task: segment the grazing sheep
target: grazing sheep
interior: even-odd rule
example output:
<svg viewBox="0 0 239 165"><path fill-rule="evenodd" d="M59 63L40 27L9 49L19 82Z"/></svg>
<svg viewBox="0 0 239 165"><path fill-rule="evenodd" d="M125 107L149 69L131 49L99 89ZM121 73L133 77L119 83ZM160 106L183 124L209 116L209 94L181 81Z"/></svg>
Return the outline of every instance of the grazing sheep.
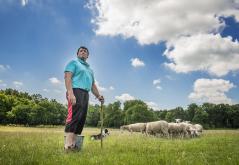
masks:
<svg viewBox="0 0 239 165"><path fill-rule="evenodd" d="M188 130L187 128L188 134L191 138L192 138L196 136L197 135L197 131L195 126L192 124L188 124L189 128Z"/></svg>
<svg viewBox="0 0 239 165"><path fill-rule="evenodd" d="M161 120L161 121L150 122L146 124L146 134L149 135L154 135L161 134L168 137L168 123L165 121Z"/></svg>
<svg viewBox="0 0 239 165"><path fill-rule="evenodd" d="M121 134L124 130L128 130L129 132L129 128L128 125L122 125L124 126L120 126Z"/></svg>
<svg viewBox="0 0 239 165"><path fill-rule="evenodd" d="M193 125L195 126L196 130L196 135L199 136L202 134L203 129L202 125L198 124Z"/></svg>
<svg viewBox="0 0 239 165"><path fill-rule="evenodd" d="M179 129L180 125L177 123L168 123L168 132L170 137L172 138L173 136L177 136L179 133L180 127Z"/></svg>
<svg viewBox="0 0 239 165"><path fill-rule="evenodd" d="M189 124L187 123L181 122L183 123L178 123L179 125L179 135L181 138L186 137L188 136Z"/></svg>
<svg viewBox="0 0 239 165"><path fill-rule="evenodd" d="M146 123L134 123L136 124L124 125L119 128L123 131L123 130L127 130L132 133L133 132L138 132L145 133L146 127Z"/></svg>
<svg viewBox="0 0 239 165"><path fill-rule="evenodd" d="M180 123L182 120L183 119L175 119L176 123Z"/></svg>

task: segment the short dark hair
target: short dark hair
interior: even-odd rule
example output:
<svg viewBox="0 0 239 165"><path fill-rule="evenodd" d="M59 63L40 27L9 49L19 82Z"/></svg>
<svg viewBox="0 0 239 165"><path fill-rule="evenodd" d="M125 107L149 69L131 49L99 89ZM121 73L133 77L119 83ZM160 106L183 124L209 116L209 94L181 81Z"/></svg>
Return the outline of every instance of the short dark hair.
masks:
<svg viewBox="0 0 239 165"><path fill-rule="evenodd" d="M80 46L82 47L78 48L77 52L77 56L78 54L80 50L80 49L84 49L87 50L88 55L89 55L89 51L88 48L84 47L86 46Z"/></svg>

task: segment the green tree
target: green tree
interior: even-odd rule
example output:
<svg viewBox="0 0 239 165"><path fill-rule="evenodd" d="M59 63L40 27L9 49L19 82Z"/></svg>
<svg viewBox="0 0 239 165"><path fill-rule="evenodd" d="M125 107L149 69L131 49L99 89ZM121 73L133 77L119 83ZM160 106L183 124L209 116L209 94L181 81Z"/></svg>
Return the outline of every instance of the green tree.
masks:
<svg viewBox="0 0 239 165"><path fill-rule="evenodd" d="M120 107L121 105L119 101L115 102L111 104L110 104L106 107L105 114L105 118L104 120L105 126L110 127L116 127L116 128L120 127L123 123L123 113Z"/></svg>
<svg viewBox="0 0 239 165"><path fill-rule="evenodd" d="M92 106L94 105L89 105L89 109L88 109L86 121L86 125L95 127L97 126L99 121L100 121L100 106L98 105Z"/></svg>
<svg viewBox="0 0 239 165"><path fill-rule="evenodd" d="M188 104L187 113L187 119L188 121L192 121L194 117L196 109L198 108L198 105L194 103L193 103L189 105Z"/></svg>
<svg viewBox="0 0 239 165"><path fill-rule="evenodd" d="M201 124L202 125L207 128L208 126L207 124L208 116L207 112L202 109L203 108L198 107L195 111L195 113L193 119L192 118L193 123Z"/></svg>

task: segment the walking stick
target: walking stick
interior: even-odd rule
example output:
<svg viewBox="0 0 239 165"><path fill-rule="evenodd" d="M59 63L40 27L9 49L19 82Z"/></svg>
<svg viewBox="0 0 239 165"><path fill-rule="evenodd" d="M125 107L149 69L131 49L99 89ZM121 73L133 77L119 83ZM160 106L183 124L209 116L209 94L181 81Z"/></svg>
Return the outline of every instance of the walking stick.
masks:
<svg viewBox="0 0 239 165"><path fill-rule="evenodd" d="M101 108L100 112L101 124L101 148L103 148L103 134L102 136L103 130L103 102L101 102Z"/></svg>

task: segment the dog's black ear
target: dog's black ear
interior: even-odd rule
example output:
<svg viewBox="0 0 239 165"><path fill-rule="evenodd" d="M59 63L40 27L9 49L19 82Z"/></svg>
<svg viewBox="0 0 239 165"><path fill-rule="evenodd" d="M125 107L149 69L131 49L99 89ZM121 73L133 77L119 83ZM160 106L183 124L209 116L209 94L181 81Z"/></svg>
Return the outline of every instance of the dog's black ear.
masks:
<svg viewBox="0 0 239 165"><path fill-rule="evenodd" d="M105 133L108 133L108 129L105 129Z"/></svg>

